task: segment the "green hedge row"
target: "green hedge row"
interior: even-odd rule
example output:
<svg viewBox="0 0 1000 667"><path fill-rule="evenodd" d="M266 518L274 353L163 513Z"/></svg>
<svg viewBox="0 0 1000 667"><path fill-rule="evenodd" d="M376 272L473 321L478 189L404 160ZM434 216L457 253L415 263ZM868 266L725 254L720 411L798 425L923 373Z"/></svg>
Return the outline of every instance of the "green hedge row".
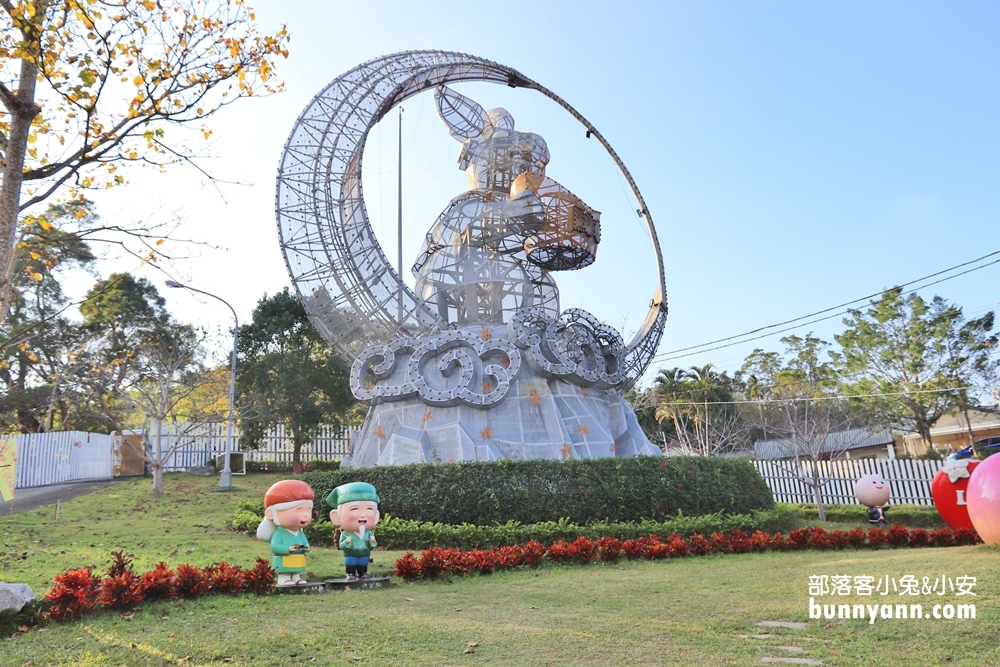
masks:
<svg viewBox="0 0 1000 667"><path fill-rule="evenodd" d="M297 477L309 483L322 499L335 487L351 481L368 481L378 489L383 514L399 519L455 525L466 523L481 526L513 522L531 524L562 519L582 525L594 522L624 523L648 520L661 522L682 515L695 516L719 513L744 514L773 508L773 497L762 477L746 459L644 456L640 457L569 460L544 460L479 462L355 468L301 474ZM317 503L317 520L329 520L323 503Z"/></svg>
<svg viewBox="0 0 1000 667"><path fill-rule="evenodd" d="M687 538L695 531L703 535L741 530L749 534L759 529L769 533L790 531L798 525L798 513L791 506L782 506L769 510L762 510L742 515L718 513L696 517L679 516L662 522L648 520L626 523L597 522L586 525L577 525L565 520L542 522L528 525L512 522L501 525L479 526L470 524L454 525L415 521L386 517L374 529L380 545L390 549L423 549L435 546L444 548L487 549L525 543L532 539L548 546L561 540L570 542L582 535L594 541L608 535L622 541L655 534L665 539L676 532ZM312 522L305 530L312 546L328 546L332 544L333 526L328 522ZM254 533L262 517L249 509L236 510L231 525L236 530Z"/></svg>
<svg viewBox="0 0 1000 667"><path fill-rule="evenodd" d="M918 505L890 505L886 512L887 519L890 524L898 523L911 528L940 528L946 526L934 506ZM867 525L866 507L859 505L825 505L826 521L842 523L856 523L860 525ZM789 504L803 521L815 523L818 519L818 511L816 506L812 504Z"/></svg>

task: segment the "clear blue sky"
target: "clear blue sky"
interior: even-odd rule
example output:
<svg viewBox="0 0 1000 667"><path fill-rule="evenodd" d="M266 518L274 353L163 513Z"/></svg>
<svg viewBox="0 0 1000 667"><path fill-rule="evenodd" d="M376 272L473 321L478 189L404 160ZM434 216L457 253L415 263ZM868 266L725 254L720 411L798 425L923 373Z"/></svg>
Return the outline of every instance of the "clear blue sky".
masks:
<svg viewBox="0 0 1000 667"><path fill-rule="evenodd" d="M224 179L252 181L249 187L224 186L225 201L190 170L133 176L132 183L97 200L104 215L143 218L158 206L186 214L189 234L225 247L181 263L174 277L226 297L245 321L257 299L289 283L279 250L273 212L274 176L282 145L300 111L327 82L366 59L414 48L469 52L515 68L561 95L596 125L623 158L647 200L665 256L670 315L661 351L687 347L819 310L1000 250L1000 85L1000 10L995 3L601 2L480 3L347 2L251 0L265 31L285 22L292 35L291 54L277 72L288 86L282 95L242 102L216 117L210 170ZM564 306L584 307L618 328L637 328L655 285L648 242L611 162L573 119L538 94L483 84L459 88L488 107L505 106L521 128L545 135L553 154L548 173L603 213L603 240L596 265L575 275L558 274ZM436 120L429 95L406 104L403 132L406 263L412 262L421 237L451 197L468 187L454 162L458 147ZM364 184L369 212L389 258L395 258L396 115L370 134ZM979 316L1000 303L1000 264L927 289L962 306L968 316ZM710 363L734 371L754 345L779 350L778 336L662 363L666 366ZM229 311L163 288L178 318L228 327ZM841 323L836 319L804 328L831 340Z"/></svg>

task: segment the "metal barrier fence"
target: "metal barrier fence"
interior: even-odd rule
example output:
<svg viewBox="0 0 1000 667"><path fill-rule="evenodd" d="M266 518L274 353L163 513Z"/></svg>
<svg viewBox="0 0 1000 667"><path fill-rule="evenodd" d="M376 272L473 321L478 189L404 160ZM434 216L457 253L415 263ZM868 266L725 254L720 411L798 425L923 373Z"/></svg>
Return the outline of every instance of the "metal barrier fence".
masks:
<svg viewBox="0 0 1000 667"><path fill-rule="evenodd" d="M177 448L167 460L166 471L177 471L204 465L226 450L226 423L201 424L191 428L182 423L163 423L161 449L166 452L177 443ZM318 460L331 461L350 455L353 442L361 429L357 427L339 428L324 425L312 438L310 442L303 445L300 453L302 461ZM277 425L267 431L259 448L252 450L241 450L238 445L239 431L234 429L234 452L242 452L245 461L290 464L293 458L293 441L291 430L283 425ZM152 428L148 434L138 431L127 431L126 433L144 435L150 447L156 434Z"/></svg>
<svg viewBox="0 0 1000 667"><path fill-rule="evenodd" d="M845 460L813 462L804 460L801 465L792 460L754 460L753 464L763 477L771 490L776 502L795 503L815 503L815 498L812 489L802 478L811 479L814 466L821 480L830 480L821 488L821 496L824 504L860 504L854 494L854 484L857 479L867 474L879 474L889 483L891 491L890 504L934 505L930 489L932 479L942 465L942 461L886 459L851 459Z"/></svg>
<svg viewBox="0 0 1000 667"><path fill-rule="evenodd" d="M112 475L111 435L77 431L65 431L16 435L17 450L15 489L89 480L110 479Z"/></svg>

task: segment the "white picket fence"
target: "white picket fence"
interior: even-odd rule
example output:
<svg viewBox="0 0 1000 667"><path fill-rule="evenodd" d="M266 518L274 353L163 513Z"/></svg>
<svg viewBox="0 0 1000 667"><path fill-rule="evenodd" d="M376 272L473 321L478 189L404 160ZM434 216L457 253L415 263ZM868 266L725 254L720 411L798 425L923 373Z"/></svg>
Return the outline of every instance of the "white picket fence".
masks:
<svg viewBox="0 0 1000 667"><path fill-rule="evenodd" d="M860 504L854 493L854 482L865 474L879 474L889 483L891 491L890 504L934 505L930 489L932 479L942 465L942 461L886 459L852 459L819 462L803 461L801 465L792 460L754 460L753 464L763 477L771 490L776 502L795 503L814 503L815 499L812 488L803 481L802 476L811 479L814 465L818 470L820 479L830 480L820 489L824 504Z"/></svg>
<svg viewBox="0 0 1000 667"><path fill-rule="evenodd" d="M161 446L165 453L179 441L176 449L167 461L166 471L177 471L204 465L226 450L226 423L203 424L189 429L186 423L163 423ZM312 442L302 445L301 460L339 460L349 455L354 440L361 431L357 426L341 429L325 425L312 438ZM263 443L257 450L241 450L238 443L239 429L234 429L234 452L243 452L245 461L291 464L293 457L293 441L290 429L286 429L284 425L276 425L265 434ZM150 448L154 441L156 430L155 425L145 436ZM125 431L132 434L143 434L143 431Z"/></svg>
<svg viewBox="0 0 1000 667"><path fill-rule="evenodd" d="M17 454L15 488L25 488L88 480L109 479L113 476L111 435L77 431L67 431L20 435L16 436Z"/></svg>

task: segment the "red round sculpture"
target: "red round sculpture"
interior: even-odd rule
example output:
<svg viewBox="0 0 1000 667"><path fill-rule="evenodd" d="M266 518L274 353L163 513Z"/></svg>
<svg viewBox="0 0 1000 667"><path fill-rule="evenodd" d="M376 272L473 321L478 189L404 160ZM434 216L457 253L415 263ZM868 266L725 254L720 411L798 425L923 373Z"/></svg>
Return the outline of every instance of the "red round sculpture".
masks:
<svg viewBox="0 0 1000 667"><path fill-rule="evenodd" d="M949 459L945 463L944 467L936 473L931 485L931 491L935 506L944 522L952 529L974 529L967 505L968 489L972 472L978 467L981 461L968 459L960 460Z"/></svg>

